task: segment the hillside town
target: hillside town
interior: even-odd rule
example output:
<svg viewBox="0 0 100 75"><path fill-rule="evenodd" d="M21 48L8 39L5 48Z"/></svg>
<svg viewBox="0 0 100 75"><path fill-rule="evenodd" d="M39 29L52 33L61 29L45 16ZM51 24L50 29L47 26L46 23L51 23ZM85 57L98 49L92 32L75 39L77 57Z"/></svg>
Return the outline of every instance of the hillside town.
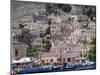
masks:
<svg viewBox="0 0 100 75"><path fill-rule="evenodd" d="M68 67L68 65L78 65L85 61L85 60L91 63L95 63L96 62L96 58L95 51L96 53L96 48L95 48L96 44L92 43L94 39L95 41L96 39L96 7L94 6L79 5L65 4L48 3L30 2L25 2L13 1L11 7L12 7L11 10L11 63L12 65L17 64L17 66L13 69L12 70L16 71L18 74L23 68L30 67L36 67L36 65L42 65L46 68L49 64L57 64L53 66L54 72L57 70L59 71L59 69L57 69L63 65L64 68ZM93 50L93 48L95 49L94 53L94 56L90 55L92 54L90 50ZM31 73L36 73L40 71L34 71L32 72L28 72ZM51 67L49 73L50 72L53 72L53 70L51 71ZM39 73L43 72L47 72L47 71L42 71ZM25 71L22 73L26 73ZM91 69L93 68L88 68Z"/></svg>

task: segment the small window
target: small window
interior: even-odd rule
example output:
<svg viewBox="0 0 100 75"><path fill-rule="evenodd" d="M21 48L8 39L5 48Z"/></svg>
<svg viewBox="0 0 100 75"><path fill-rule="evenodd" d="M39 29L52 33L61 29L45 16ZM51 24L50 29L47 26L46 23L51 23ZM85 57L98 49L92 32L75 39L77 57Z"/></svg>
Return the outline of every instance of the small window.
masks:
<svg viewBox="0 0 100 75"><path fill-rule="evenodd" d="M42 63L45 63L45 60L42 60Z"/></svg>
<svg viewBox="0 0 100 75"><path fill-rule="evenodd" d="M18 52L19 53L17 48L16 50L15 48L15 56L18 56Z"/></svg>
<svg viewBox="0 0 100 75"><path fill-rule="evenodd" d="M68 62L71 62L71 58L68 58Z"/></svg>
<svg viewBox="0 0 100 75"><path fill-rule="evenodd" d="M51 59L50 62L53 62L53 59Z"/></svg>
<svg viewBox="0 0 100 75"><path fill-rule="evenodd" d="M54 33L54 31L51 32Z"/></svg>
<svg viewBox="0 0 100 75"><path fill-rule="evenodd" d="M16 38L16 36L13 36L14 41Z"/></svg>
<svg viewBox="0 0 100 75"><path fill-rule="evenodd" d="M57 61L60 62L61 62L61 58L58 58Z"/></svg>
<svg viewBox="0 0 100 75"><path fill-rule="evenodd" d="M15 29L13 26L12 29Z"/></svg>

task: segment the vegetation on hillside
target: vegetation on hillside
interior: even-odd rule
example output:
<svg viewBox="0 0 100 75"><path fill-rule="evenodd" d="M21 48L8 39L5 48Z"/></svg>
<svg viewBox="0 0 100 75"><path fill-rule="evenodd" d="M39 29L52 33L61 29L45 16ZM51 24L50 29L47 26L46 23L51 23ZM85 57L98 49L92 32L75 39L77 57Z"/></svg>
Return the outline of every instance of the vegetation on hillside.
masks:
<svg viewBox="0 0 100 75"><path fill-rule="evenodd" d="M61 10L67 13L71 12L72 7L70 6L72 5L66 4L47 4L46 7L46 11L47 11L49 15L53 13L56 14L60 14L59 11L61 11Z"/></svg>
<svg viewBox="0 0 100 75"><path fill-rule="evenodd" d="M91 60L92 60L96 61L96 36L91 43L93 45L95 45L89 50L88 55L88 59Z"/></svg>

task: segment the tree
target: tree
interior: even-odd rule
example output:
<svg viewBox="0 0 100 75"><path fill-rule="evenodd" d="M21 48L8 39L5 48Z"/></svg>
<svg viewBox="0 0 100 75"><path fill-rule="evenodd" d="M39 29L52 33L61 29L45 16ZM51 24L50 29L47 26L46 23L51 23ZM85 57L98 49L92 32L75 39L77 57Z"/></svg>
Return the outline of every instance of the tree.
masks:
<svg viewBox="0 0 100 75"><path fill-rule="evenodd" d="M70 6L72 5L65 4L67 5L63 5L61 8L61 10L67 13L71 12L72 7Z"/></svg>
<svg viewBox="0 0 100 75"><path fill-rule="evenodd" d="M47 40L42 39L42 43L46 45L42 46L43 48L44 46L45 51L48 52L49 51L51 46L51 41L50 43L51 35L50 37L51 33L51 26L50 28L51 23L51 19L49 19L48 24L49 25L47 29L46 29L44 34L42 38L46 36Z"/></svg>
<svg viewBox="0 0 100 75"><path fill-rule="evenodd" d="M50 51L51 43L49 40L47 41L46 42L45 48L46 52Z"/></svg>
<svg viewBox="0 0 100 75"><path fill-rule="evenodd" d="M96 15L96 9L95 8L93 9L94 8L89 8L87 12L87 16L92 20Z"/></svg>
<svg viewBox="0 0 100 75"><path fill-rule="evenodd" d="M63 5L64 4L56 4L56 6L60 9Z"/></svg>
<svg viewBox="0 0 100 75"><path fill-rule="evenodd" d="M50 26L46 29L45 34L45 35L50 34L51 34Z"/></svg>
<svg viewBox="0 0 100 75"><path fill-rule="evenodd" d="M95 45L89 50L88 55L88 59L91 60L96 61L96 36L91 43L93 45Z"/></svg>
<svg viewBox="0 0 100 75"><path fill-rule="evenodd" d="M88 59L91 60L96 61L96 46L91 49L90 50L88 54Z"/></svg>
<svg viewBox="0 0 100 75"><path fill-rule="evenodd" d="M95 36L92 40L91 44L97 45L96 44L96 38Z"/></svg>
<svg viewBox="0 0 100 75"><path fill-rule="evenodd" d="M48 16L49 15L54 12L53 7L52 9L52 4L47 4L46 7L46 11L48 12Z"/></svg>
<svg viewBox="0 0 100 75"><path fill-rule="evenodd" d="M30 30L26 29L24 29L23 28L22 33L18 38L18 41L21 42L22 42L28 45L30 49L31 47L32 49L32 34L30 34Z"/></svg>
<svg viewBox="0 0 100 75"><path fill-rule="evenodd" d="M46 7L46 11L48 12L48 16L49 15L53 13L56 15L57 14L61 14L59 12L61 10L67 13L71 12L72 7L70 6L72 5L66 4L47 4ZM59 11L58 11L58 10L59 10Z"/></svg>
<svg viewBox="0 0 100 75"><path fill-rule="evenodd" d="M28 49L27 52L27 56L30 57L37 57L39 53L38 52L37 50L32 48L33 49Z"/></svg>

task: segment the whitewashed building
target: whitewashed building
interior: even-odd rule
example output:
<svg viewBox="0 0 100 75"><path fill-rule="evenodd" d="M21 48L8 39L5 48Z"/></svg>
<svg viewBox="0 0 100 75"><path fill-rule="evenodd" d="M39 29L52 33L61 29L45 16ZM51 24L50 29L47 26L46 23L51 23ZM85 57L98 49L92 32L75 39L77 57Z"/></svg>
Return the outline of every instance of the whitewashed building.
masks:
<svg viewBox="0 0 100 75"><path fill-rule="evenodd" d="M96 23L95 22L91 22L88 24L88 28L93 29L95 30L96 28Z"/></svg>
<svg viewBox="0 0 100 75"><path fill-rule="evenodd" d="M52 24L51 27L51 32L52 36L54 34L61 34L61 25L59 24Z"/></svg>

